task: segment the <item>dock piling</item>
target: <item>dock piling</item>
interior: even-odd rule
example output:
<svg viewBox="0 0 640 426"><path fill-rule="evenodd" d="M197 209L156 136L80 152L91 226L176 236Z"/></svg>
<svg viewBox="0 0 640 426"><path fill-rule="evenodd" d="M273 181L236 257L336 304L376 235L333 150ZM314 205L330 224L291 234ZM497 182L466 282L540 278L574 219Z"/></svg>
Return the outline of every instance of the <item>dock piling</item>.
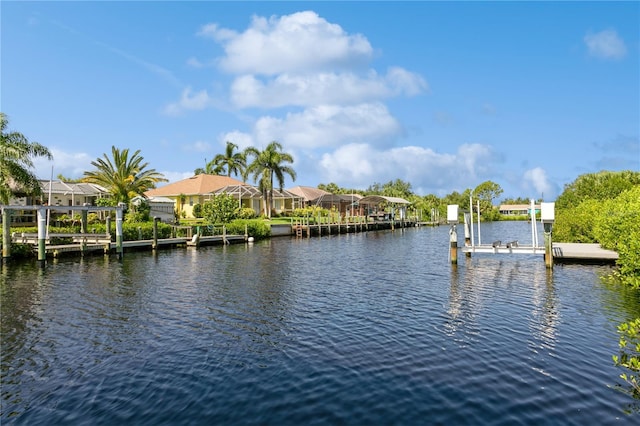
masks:
<svg viewBox="0 0 640 426"><path fill-rule="evenodd" d="M3 261L11 257L11 236L10 232L11 216L12 211L9 209L2 208L3 234L2 255Z"/></svg>
<svg viewBox="0 0 640 426"><path fill-rule="evenodd" d="M451 226L450 233L450 251L451 263L455 265L456 263L457 265L457 235L456 226L455 224Z"/></svg>
<svg viewBox="0 0 640 426"><path fill-rule="evenodd" d="M552 236L552 229L554 221L555 209L555 203L546 203L542 202L540 205L541 219L544 229L545 264L548 269L553 269L553 259Z"/></svg>
<svg viewBox="0 0 640 426"><path fill-rule="evenodd" d="M123 214L125 203L119 203L116 209L116 251L119 259L122 259L123 255Z"/></svg>
<svg viewBox="0 0 640 426"><path fill-rule="evenodd" d="M452 266L457 264L457 242L458 238L457 235L456 224L460 221L458 220L459 216L458 213L459 209L459 205L448 205L447 210L447 222L451 225L450 234L450 258Z"/></svg>
<svg viewBox="0 0 640 426"><path fill-rule="evenodd" d="M160 218L156 216L156 217L153 218L153 235L152 250L156 250L158 247L158 223L160 219Z"/></svg>
<svg viewBox="0 0 640 426"><path fill-rule="evenodd" d="M37 259L41 266L44 266L46 259L46 248L45 250L46 242L46 235L47 231L46 226L46 216L47 218L46 210L43 206L37 209L38 242L38 255Z"/></svg>
<svg viewBox="0 0 640 426"><path fill-rule="evenodd" d="M465 212L464 215L464 229L465 247L470 247L471 245L470 231L471 215L469 212ZM465 254L467 258L471 257L471 252L468 250Z"/></svg>

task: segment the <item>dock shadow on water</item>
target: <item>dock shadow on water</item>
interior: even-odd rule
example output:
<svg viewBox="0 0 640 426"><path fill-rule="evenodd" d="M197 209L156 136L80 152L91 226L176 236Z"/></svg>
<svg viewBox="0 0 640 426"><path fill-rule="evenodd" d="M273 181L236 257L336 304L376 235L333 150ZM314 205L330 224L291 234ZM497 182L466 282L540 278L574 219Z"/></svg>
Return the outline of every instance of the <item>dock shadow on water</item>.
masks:
<svg viewBox="0 0 640 426"><path fill-rule="evenodd" d="M2 367L2 424L456 424L610 424L630 420L624 412L629 397L612 389L619 374L610 357L617 352L617 328L640 301L612 286L603 285L597 276L608 267L561 265L549 273L540 257L478 255L471 258L460 257L457 267L448 263L448 228L436 227L337 235L306 239L278 238L253 244L127 254L121 262L112 257L57 260L43 269L31 264L13 263L2 267L0 287ZM483 236L497 233L528 234L526 223L483 224Z"/></svg>

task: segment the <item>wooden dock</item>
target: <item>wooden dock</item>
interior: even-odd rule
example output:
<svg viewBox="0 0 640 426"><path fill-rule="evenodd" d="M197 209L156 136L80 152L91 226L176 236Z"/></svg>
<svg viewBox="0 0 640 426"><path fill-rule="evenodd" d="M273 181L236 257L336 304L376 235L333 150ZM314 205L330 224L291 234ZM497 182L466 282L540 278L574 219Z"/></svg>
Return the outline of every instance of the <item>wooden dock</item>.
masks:
<svg viewBox="0 0 640 426"><path fill-rule="evenodd" d="M76 254L102 252L106 254L116 252L117 246L114 241L109 243L89 243L84 245L80 243L56 245L45 245L45 251L47 256L56 257L66 254ZM214 236L201 236L197 246L228 244L245 242L245 237L240 235L218 235ZM124 251L139 250L151 250L154 245L154 240L148 239L142 240L122 241ZM184 246L185 247L190 246L191 239L183 237L165 238L157 240L157 248L164 248Z"/></svg>
<svg viewBox="0 0 640 426"><path fill-rule="evenodd" d="M553 253L554 261L560 263L600 263L605 264L614 263L618 260L618 255L615 251L604 249L599 244L579 243L553 243Z"/></svg>
<svg viewBox="0 0 640 426"><path fill-rule="evenodd" d="M614 264L618 258L618 254L615 251L603 249L599 244L577 243L553 243L552 250L554 262L559 263L609 264ZM527 246L521 246L512 243L502 244L495 244L468 246L461 247L462 253L507 254L516 254L545 255L545 247Z"/></svg>

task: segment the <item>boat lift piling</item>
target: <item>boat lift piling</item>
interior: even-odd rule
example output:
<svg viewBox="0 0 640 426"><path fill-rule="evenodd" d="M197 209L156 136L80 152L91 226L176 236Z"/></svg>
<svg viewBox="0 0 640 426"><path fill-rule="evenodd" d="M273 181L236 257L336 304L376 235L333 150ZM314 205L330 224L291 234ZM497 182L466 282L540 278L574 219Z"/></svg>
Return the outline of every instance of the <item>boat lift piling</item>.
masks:
<svg viewBox="0 0 640 426"><path fill-rule="evenodd" d="M457 264L457 234L456 225L458 222L458 205L448 205L447 212L447 221L451 226L449 233L450 235L450 260L453 265Z"/></svg>

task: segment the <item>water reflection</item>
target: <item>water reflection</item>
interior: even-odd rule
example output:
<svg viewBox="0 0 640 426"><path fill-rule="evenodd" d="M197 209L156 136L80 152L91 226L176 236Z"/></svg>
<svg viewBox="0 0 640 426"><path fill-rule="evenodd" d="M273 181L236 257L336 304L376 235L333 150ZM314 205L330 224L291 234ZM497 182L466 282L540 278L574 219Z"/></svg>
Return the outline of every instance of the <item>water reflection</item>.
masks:
<svg viewBox="0 0 640 426"><path fill-rule="evenodd" d="M545 268L537 268L532 271L532 284L533 288L532 299L533 307L530 324L532 334L540 343L540 345L534 345L546 350L552 350L555 346L557 330L559 318L560 307L554 284L552 271Z"/></svg>

